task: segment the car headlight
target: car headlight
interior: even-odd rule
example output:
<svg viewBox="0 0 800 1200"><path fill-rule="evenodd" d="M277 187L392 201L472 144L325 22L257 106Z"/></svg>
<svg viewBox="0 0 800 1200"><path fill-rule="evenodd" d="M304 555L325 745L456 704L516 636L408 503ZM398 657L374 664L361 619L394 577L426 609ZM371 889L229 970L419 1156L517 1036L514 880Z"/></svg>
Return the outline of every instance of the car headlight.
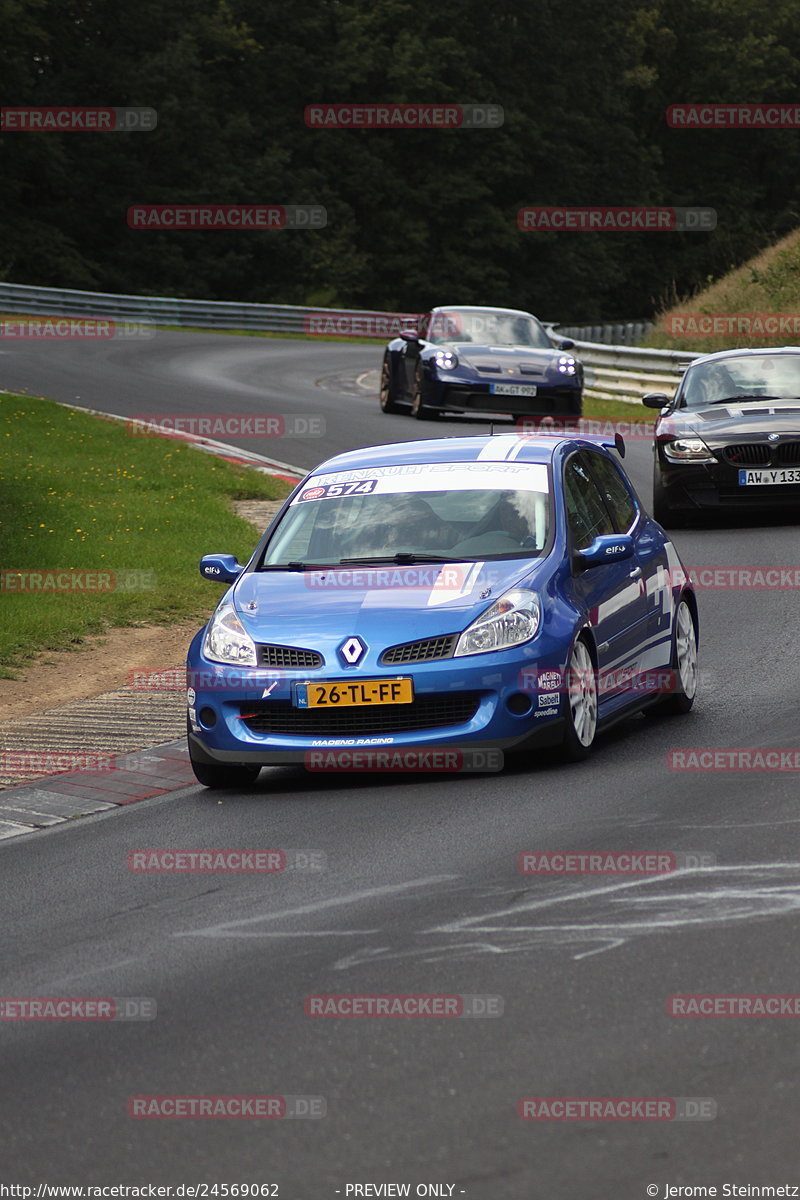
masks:
<svg viewBox="0 0 800 1200"><path fill-rule="evenodd" d="M438 367L443 370L448 371L454 370L458 365L458 359L456 354L449 350L438 350L435 355L435 362Z"/></svg>
<svg viewBox="0 0 800 1200"><path fill-rule="evenodd" d="M231 603L224 603L217 608L210 621L204 641L203 650L204 656L216 662L257 667L257 654L255 644L243 626Z"/></svg>
<svg viewBox="0 0 800 1200"><path fill-rule="evenodd" d="M716 460L702 439L698 438L677 438L663 443L664 453L668 460L675 462L712 462Z"/></svg>
<svg viewBox="0 0 800 1200"><path fill-rule="evenodd" d="M576 375L576 360L571 356L565 355L561 355L558 360L558 368L559 372L569 375Z"/></svg>
<svg viewBox="0 0 800 1200"><path fill-rule="evenodd" d="M457 643L454 657L483 653L512 647L532 639L538 631L541 621L541 603L537 593L523 588L514 588L505 593L485 612L468 626L461 635Z"/></svg>

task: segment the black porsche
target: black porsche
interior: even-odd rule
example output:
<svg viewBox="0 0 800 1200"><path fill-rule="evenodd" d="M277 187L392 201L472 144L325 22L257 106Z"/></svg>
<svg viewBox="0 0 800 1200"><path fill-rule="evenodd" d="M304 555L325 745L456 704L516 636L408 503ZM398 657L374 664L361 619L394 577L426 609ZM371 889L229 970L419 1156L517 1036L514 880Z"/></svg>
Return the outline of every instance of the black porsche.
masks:
<svg viewBox="0 0 800 1200"><path fill-rule="evenodd" d="M665 393L651 393L643 397L644 405L662 409L655 427L653 500L653 515L663 525L677 526L688 523L694 513L737 509L792 509L800 516L800 346L769 349L737 349L701 356L688 366L672 400Z"/></svg>
<svg viewBox="0 0 800 1200"><path fill-rule="evenodd" d="M384 413L408 412L419 420L431 419L445 412L580 416L582 409L583 368L570 352L575 343L567 338L554 347L542 324L531 314L520 310L466 306L437 307L423 317L417 329L405 330L385 348L381 374L380 403Z"/></svg>

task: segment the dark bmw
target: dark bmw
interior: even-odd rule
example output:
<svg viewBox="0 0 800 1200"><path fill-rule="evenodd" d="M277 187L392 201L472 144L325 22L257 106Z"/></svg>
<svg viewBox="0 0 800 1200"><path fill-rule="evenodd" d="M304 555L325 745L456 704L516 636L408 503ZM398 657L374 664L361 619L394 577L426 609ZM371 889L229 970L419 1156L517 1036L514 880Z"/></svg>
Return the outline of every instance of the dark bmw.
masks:
<svg viewBox="0 0 800 1200"><path fill-rule="evenodd" d="M379 403L385 413L410 412L416 419L431 419L442 413L496 413L531 416L561 415L580 416L582 409L583 369L579 361L569 352L575 344L567 338L554 347L541 323L530 313L512 309L455 306L435 308L422 319L417 330L405 330L386 347L382 367Z"/></svg>
<svg viewBox="0 0 800 1200"><path fill-rule="evenodd" d="M731 350L703 356L689 365L672 400L664 393L650 393L643 398L644 405L663 409L655 426L653 514L661 524L675 526L689 522L693 514L733 509L792 508L800 515L800 347L785 347L765 350Z"/></svg>

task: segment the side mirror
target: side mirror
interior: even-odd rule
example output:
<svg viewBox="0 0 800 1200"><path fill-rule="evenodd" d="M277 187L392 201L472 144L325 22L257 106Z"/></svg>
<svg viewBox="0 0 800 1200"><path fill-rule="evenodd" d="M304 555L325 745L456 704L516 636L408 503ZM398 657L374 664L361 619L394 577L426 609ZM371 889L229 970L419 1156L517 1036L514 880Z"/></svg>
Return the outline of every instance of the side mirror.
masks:
<svg viewBox="0 0 800 1200"><path fill-rule="evenodd" d="M229 554L210 554L203 557L199 563L200 574L206 579L222 583L234 583L244 569L234 556Z"/></svg>
<svg viewBox="0 0 800 1200"><path fill-rule="evenodd" d="M651 408L662 408L670 404L670 397L665 393L654 392L646 394L642 398L642 402L644 406Z"/></svg>
<svg viewBox="0 0 800 1200"><path fill-rule="evenodd" d="M414 330L402 330L398 335L400 338L408 343L416 343L420 341L420 334Z"/></svg>
<svg viewBox="0 0 800 1200"><path fill-rule="evenodd" d="M602 564L633 557L634 553L634 544L631 536L610 534L597 536L587 548L577 551L576 558L579 570L597 566Z"/></svg>
<svg viewBox="0 0 800 1200"><path fill-rule="evenodd" d="M558 348L563 351L572 350L575 346L575 341L571 339L567 338L562 340L558 342Z"/></svg>

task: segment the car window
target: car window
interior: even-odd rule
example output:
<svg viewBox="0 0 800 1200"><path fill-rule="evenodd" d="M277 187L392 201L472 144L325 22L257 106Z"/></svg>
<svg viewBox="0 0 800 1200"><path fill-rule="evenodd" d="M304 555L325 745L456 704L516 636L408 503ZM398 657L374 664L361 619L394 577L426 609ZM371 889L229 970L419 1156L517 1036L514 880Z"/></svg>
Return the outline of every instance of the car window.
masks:
<svg viewBox="0 0 800 1200"><path fill-rule="evenodd" d="M628 533L637 516L637 508L614 462L600 453L588 451L587 455L591 469L613 518L614 526L613 532Z"/></svg>
<svg viewBox="0 0 800 1200"><path fill-rule="evenodd" d="M755 400L762 396L766 398L795 399L800 398L800 354L774 354L733 356L722 360L713 360L690 367L687 371L682 393L686 407L697 407L739 397Z"/></svg>
<svg viewBox="0 0 800 1200"><path fill-rule="evenodd" d="M451 341L492 346L516 346L547 349L552 351L553 347L542 325L534 318L525 314L487 310L453 310L434 313L431 324L429 340L437 345Z"/></svg>
<svg viewBox="0 0 800 1200"><path fill-rule="evenodd" d="M385 557L397 554L433 555L451 559L474 561L488 557L533 557L544 552L548 539L550 505L547 471L545 465L491 462L471 463L413 464L360 469L313 478L294 498L264 550L261 568L280 567L291 562L337 565L343 559Z"/></svg>
<svg viewBox="0 0 800 1200"><path fill-rule="evenodd" d="M590 475L586 465L577 453L569 459L564 472L565 499L568 525L572 542L576 549L583 549L589 546L595 537L615 532L611 518L596 484Z"/></svg>

